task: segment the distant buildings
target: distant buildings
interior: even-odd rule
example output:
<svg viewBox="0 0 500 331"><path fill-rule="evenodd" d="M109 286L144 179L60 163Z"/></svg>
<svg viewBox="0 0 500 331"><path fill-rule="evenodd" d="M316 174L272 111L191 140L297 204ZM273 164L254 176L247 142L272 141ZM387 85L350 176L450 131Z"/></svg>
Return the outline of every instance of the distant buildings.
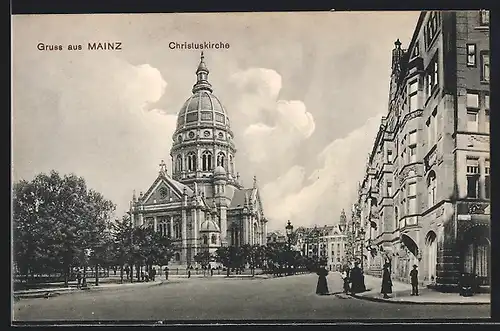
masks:
<svg viewBox="0 0 500 331"><path fill-rule="evenodd" d="M489 121L490 107L489 12L482 11L425 11L420 16L410 43L404 50L398 39L392 52L392 72L390 85L388 114L383 118L369 158L359 195L362 225L366 232L365 273L380 275L383 262L391 262L393 278L408 281L412 264L418 264L420 281L427 284L432 283L441 287L456 287L461 273L475 273L482 285L489 285L491 278L490 235L490 174Z"/></svg>
<svg viewBox="0 0 500 331"><path fill-rule="evenodd" d="M296 249L300 251L303 256L307 256L311 258L316 258L325 259L327 263L327 269L331 271L339 270L341 266L346 263L346 235L339 229L338 225L325 226L321 227L308 227L310 228L301 227L296 230L297 241L295 245Z"/></svg>

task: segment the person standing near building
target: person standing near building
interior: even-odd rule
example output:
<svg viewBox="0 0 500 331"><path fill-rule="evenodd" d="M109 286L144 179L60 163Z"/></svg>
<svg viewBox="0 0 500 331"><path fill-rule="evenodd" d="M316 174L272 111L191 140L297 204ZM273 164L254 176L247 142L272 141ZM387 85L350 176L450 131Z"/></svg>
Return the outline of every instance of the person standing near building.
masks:
<svg viewBox="0 0 500 331"><path fill-rule="evenodd" d="M164 269L165 275L165 279L168 280L169 274L169 269L167 265Z"/></svg>
<svg viewBox="0 0 500 331"><path fill-rule="evenodd" d="M343 280L343 290L345 294L348 294L350 289L349 282L349 278L347 270L347 266L341 273L341 277Z"/></svg>
<svg viewBox="0 0 500 331"><path fill-rule="evenodd" d="M413 270L410 271L410 275L412 288L412 292L411 294L413 297L413 295L417 296L419 295L418 290L418 267L417 265L413 265Z"/></svg>
<svg viewBox="0 0 500 331"><path fill-rule="evenodd" d="M328 271L325 266L321 263L317 272L318 276L317 288L316 289L316 294L321 295L326 295L329 293L326 276L328 275Z"/></svg>
<svg viewBox="0 0 500 331"><path fill-rule="evenodd" d="M388 294L392 294L392 282L390 274L389 265L390 264L386 263L383 268L383 272L382 283L381 293L383 294L383 298L389 298Z"/></svg>

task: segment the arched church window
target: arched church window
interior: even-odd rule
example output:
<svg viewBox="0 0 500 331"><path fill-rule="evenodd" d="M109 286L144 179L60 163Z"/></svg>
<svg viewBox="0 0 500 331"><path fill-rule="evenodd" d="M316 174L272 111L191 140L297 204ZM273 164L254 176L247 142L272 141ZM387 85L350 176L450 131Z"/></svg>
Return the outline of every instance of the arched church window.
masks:
<svg viewBox="0 0 500 331"><path fill-rule="evenodd" d="M191 171L195 171L196 169L196 156L194 152L189 152L187 156L188 162L188 170Z"/></svg>
<svg viewBox="0 0 500 331"><path fill-rule="evenodd" d="M183 170L182 167L182 156L180 155L178 155L176 159L176 170L179 172Z"/></svg>
<svg viewBox="0 0 500 331"><path fill-rule="evenodd" d="M204 151L202 155L202 167L203 171L207 171L212 170L212 156L211 152L207 151Z"/></svg>
<svg viewBox="0 0 500 331"><path fill-rule="evenodd" d="M203 244L206 245L208 244L208 238L205 234L203 237Z"/></svg>
<svg viewBox="0 0 500 331"><path fill-rule="evenodd" d="M230 173L233 174L234 174L234 165L233 156L231 155L229 156L230 168Z"/></svg>
<svg viewBox="0 0 500 331"><path fill-rule="evenodd" d="M220 152L217 156L217 166L220 166L225 167L225 154L222 152Z"/></svg>
<svg viewBox="0 0 500 331"><path fill-rule="evenodd" d="M216 244L217 239L215 234L214 233L211 237L211 244Z"/></svg>

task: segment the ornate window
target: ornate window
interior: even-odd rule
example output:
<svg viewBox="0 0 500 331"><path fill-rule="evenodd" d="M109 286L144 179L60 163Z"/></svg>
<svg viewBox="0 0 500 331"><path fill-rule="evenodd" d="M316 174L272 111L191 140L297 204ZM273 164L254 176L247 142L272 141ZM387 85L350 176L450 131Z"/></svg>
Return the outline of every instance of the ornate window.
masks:
<svg viewBox="0 0 500 331"><path fill-rule="evenodd" d="M193 113L189 113L188 112L186 121L189 122L194 122L198 120L198 112L191 112Z"/></svg>
<svg viewBox="0 0 500 331"><path fill-rule="evenodd" d="M418 80L415 80L410 83L408 91L409 99L409 110L410 112L414 111L418 109Z"/></svg>
<svg viewBox="0 0 500 331"><path fill-rule="evenodd" d="M484 51L482 52L481 53L481 81L484 82L489 82L490 80L490 61L489 52L485 51Z"/></svg>
<svg viewBox="0 0 500 331"><path fill-rule="evenodd" d="M467 158L466 165L467 163L467 175L466 173L467 181L467 198L479 198L479 175L480 177L479 168L479 162L478 158Z"/></svg>
<svg viewBox="0 0 500 331"><path fill-rule="evenodd" d="M393 192L392 191L392 182L388 181L387 184L387 195L388 197L392 197L393 193L392 195Z"/></svg>
<svg viewBox="0 0 500 331"><path fill-rule="evenodd" d="M490 131L490 110L489 99L489 95L485 95L484 97L485 119L485 133L489 133Z"/></svg>
<svg viewBox="0 0 500 331"><path fill-rule="evenodd" d="M183 170L182 167L182 157L181 155L177 155L176 160L176 170L179 172Z"/></svg>
<svg viewBox="0 0 500 331"><path fill-rule="evenodd" d="M207 235L203 235L203 244L206 245L208 244L208 239Z"/></svg>
<svg viewBox="0 0 500 331"><path fill-rule="evenodd" d="M416 188L417 183L415 182L408 184L408 214L411 215L415 214L417 213Z"/></svg>
<svg viewBox="0 0 500 331"><path fill-rule="evenodd" d="M486 199L490 199L490 163L489 159L486 159L485 162L485 197Z"/></svg>
<svg viewBox="0 0 500 331"><path fill-rule="evenodd" d="M431 171L428 176L427 181L428 204L428 208L430 208L436 204L436 175L434 171Z"/></svg>
<svg viewBox="0 0 500 331"><path fill-rule="evenodd" d="M478 122L479 102L479 95L478 93L474 93L468 92L466 97L467 99L467 131L470 132L478 132L478 128L479 124Z"/></svg>
<svg viewBox="0 0 500 331"><path fill-rule="evenodd" d="M476 45L474 44L468 44L466 45L467 51L467 66L470 67L475 67L476 65Z"/></svg>
<svg viewBox="0 0 500 331"><path fill-rule="evenodd" d="M202 111L201 114L201 120L204 121L212 121L213 119L213 113L211 112Z"/></svg>
<svg viewBox="0 0 500 331"><path fill-rule="evenodd" d="M233 176L234 172L234 163L233 156L231 155L229 156L230 168L230 172Z"/></svg>
<svg viewBox="0 0 500 331"><path fill-rule="evenodd" d="M204 171L208 171L212 170L212 156L211 152L207 151L204 151L202 155L202 170Z"/></svg>
<svg viewBox="0 0 500 331"><path fill-rule="evenodd" d="M410 163L418 161L417 160L417 154L416 156L417 150L417 131L415 130L409 133L409 151L410 159L409 161Z"/></svg>
<svg viewBox="0 0 500 331"><path fill-rule="evenodd" d="M215 234L214 233L211 237L211 244L215 244L217 243L217 239Z"/></svg>
<svg viewBox="0 0 500 331"><path fill-rule="evenodd" d="M188 166L188 171L195 171L196 169L196 156L195 152L190 152L187 154Z"/></svg>
<svg viewBox="0 0 500 331"><path fill-rule="evenodd" d="M225 117L224 115L219 113L215 113L215 118L216 122L225 123Z"/></svg>
<svg viewBox="0 0 500 331"><path fill-rule="evenodd" d="M435 89L439 84L439 73L438 58L437 53L434 58L429 64L426 70L425 83L426 95L427 99L430 98Z"/></svg>
<svg viewBox="0 0 500 331"><path fill-rule="evenodd" d="M399 226L398 220L399 222L399 211L397 206L395 206L394 209L394 230L398 229L398 224Z"/></svg>
<svg viewBox="0 0 500 331"><path fill-rule="evenodd" d="M221 166L225 168L225 154L223 152L219 152L217 156L217 166Z"/></svg>
<svg viewBox="0 0 500 331"><path fill-rule="evenodd" d="M479 22L481 26L485 26L489 25L489 11L487 10L480 10L480 22Z"/></svg>

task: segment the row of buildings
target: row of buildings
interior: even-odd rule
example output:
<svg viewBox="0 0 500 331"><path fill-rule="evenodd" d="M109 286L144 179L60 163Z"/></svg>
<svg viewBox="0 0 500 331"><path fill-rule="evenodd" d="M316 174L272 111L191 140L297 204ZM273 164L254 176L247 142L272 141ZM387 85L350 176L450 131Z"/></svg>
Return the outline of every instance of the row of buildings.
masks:
<svg viewBox="0 0 500 331"><path fill-rule="evenodd" d="M490 105L489 12L484 10L479 11L425 11L420 14L411 42L405 47L397 40L392 51L392 73L390 79L388 114L383 117L368 160L356 203L353 230L363 234L358 256L363 259L365 274L380 275L384 263L390 262L394 279L408 281L412 265L418 264L420 281L425 284L434 284L439 287L456 287L462 273L475 274L482 285L489 286L491 279L490 235L490 127L489 123Z"/></svg>
<svg viewBox="0 0 500 331"><path fill-rule="evenodd" d="M347 262L347 236L344 230L339 226L340 222L336 225L329 225L310 227L299 227L293 233L293 239L290 243L293 250L301 252L301 256L306 256L310 258L317 258L325 260L327 265L327 269L331 271L336 271L341 269ZM287 235L277 231L273 231L268 234L267 241L267 245L272 245L276 243L288 243ZM342 210L341 219L346 217Z"/></svg>

